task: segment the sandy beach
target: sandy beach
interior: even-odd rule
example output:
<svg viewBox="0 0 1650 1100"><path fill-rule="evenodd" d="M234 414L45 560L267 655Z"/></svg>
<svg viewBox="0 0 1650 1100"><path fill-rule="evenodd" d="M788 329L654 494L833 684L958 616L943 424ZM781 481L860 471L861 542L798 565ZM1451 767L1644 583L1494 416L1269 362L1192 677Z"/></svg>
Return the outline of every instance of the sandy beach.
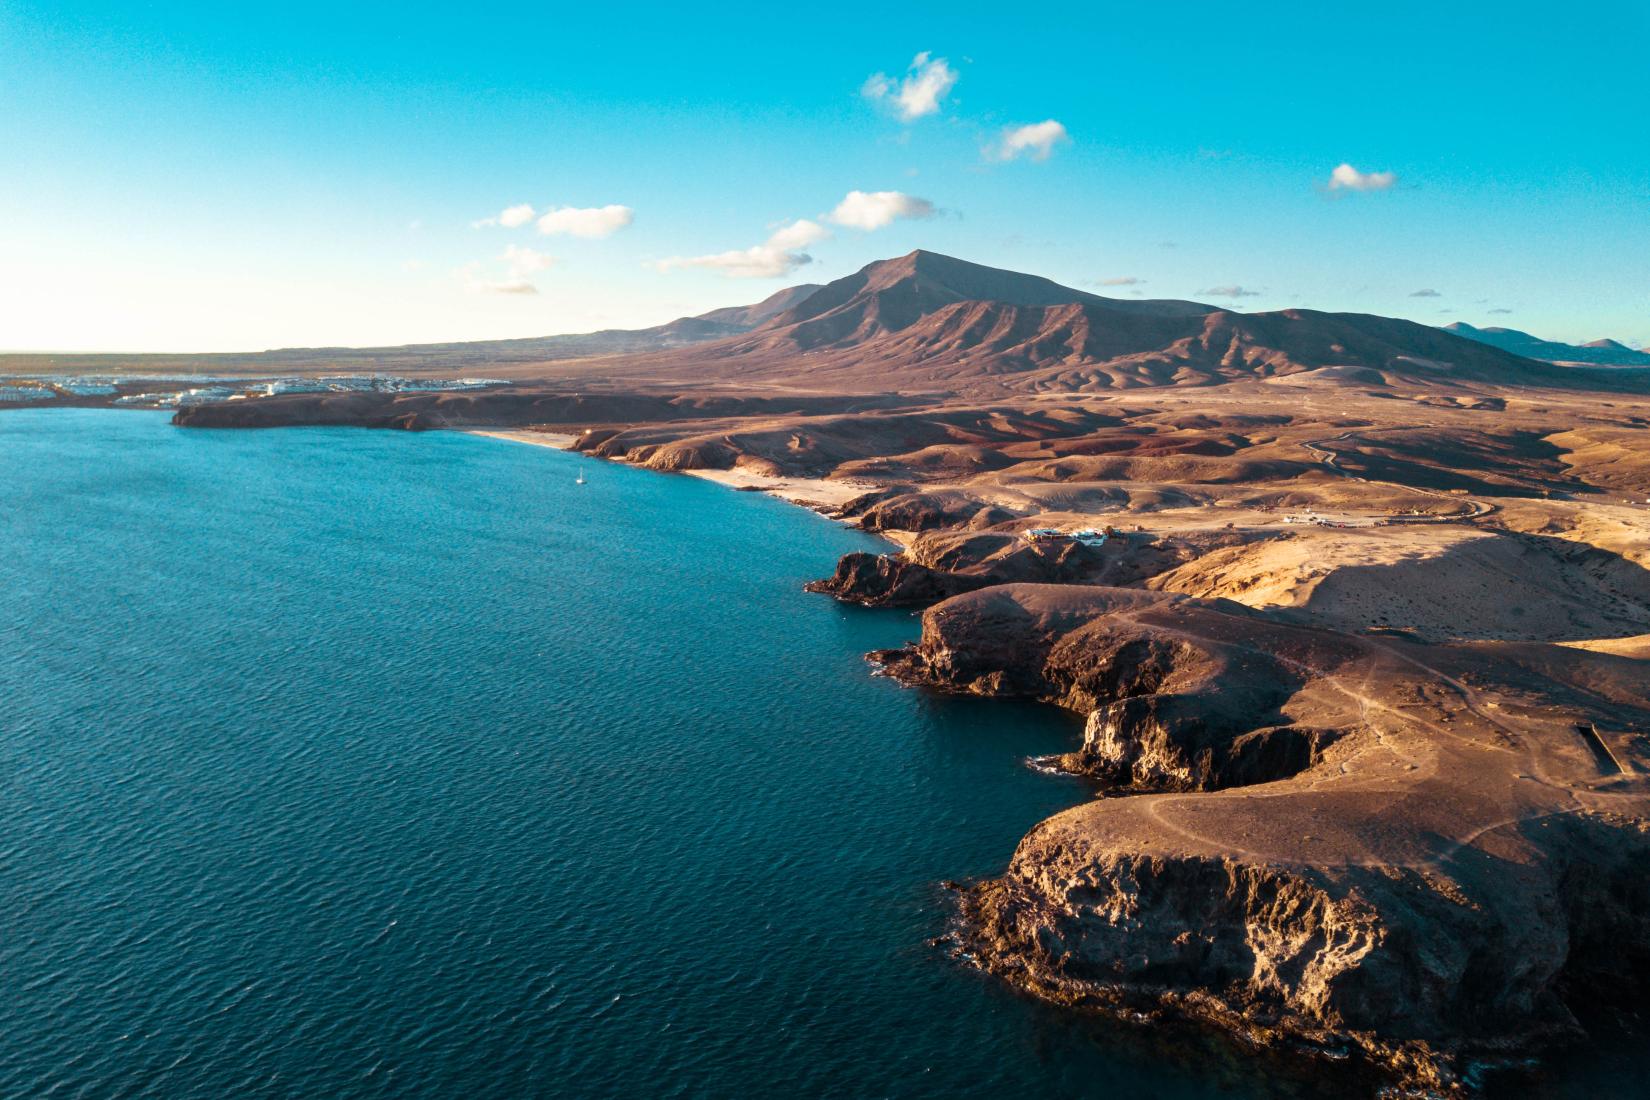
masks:
<svg viewBox="0 0 1650 1100"><path fill-rule="evenodd" d="M772 477L745 470L691 469L683 473L737 489L766 492L796 504L816 509L837 509L866 491L866 487L820 478ZM469 434L564 450L571 448L578 438L575 434L521 430L471 430Z"/></svg>
<svg viewBox="0 0 1650 1100"><path fill-rule="evenodd" d="M691 469L682 472L740 490L759 490L807 507L837 509L866 492L867 487L821 478L775 477L738 469Z"/></svg>
<svg viewBox="0 0 1650 1100"><path fill-rule="evenodd" d="M468 430L467 434L489 437L533 445L549 447L560 450L566 450L579 438L574 434L550 432L515 430Z"/></svg>

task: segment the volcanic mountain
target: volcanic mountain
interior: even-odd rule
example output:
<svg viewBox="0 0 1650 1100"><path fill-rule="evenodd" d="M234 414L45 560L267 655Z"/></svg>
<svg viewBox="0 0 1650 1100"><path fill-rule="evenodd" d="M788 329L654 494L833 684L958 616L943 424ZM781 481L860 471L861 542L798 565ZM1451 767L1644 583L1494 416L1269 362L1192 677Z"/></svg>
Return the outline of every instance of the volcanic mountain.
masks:
<svg viewBox="0 0 1650 1100"><path fill-rule="evenodd" d="M1214 308L1187 301L1122 301L1078 291L1039 277L988 267L920 250L898 258L874 263L811 294L794 307L779 314L765 328L799 350L854 345L902 330L961 304L986 302L1014 308L1043 308L1082 304L1135 315L1195 317L1212 313Z"/></svg>
<svg viewBox="0 0 1650 1100"><path fill-rule="evenodd" d="M833 391L951 392L981 396L995 392L1070 392L1171 385L1204 385L1244 379L1284 379L1313 372L1316 380L1380 385L1407 377L1431 383L1487 382L1588 387L1600 383L1591 373L1558 368L1429 326L1392 318L1297 309L1247 314L1183 300L1116 300L1066 287L1040 277L995 269L920 250L905 256L875 263L814 291L747 333L631 361L615 360L602 373L610 383L636 373L752 384L774 383Z"/></svg>

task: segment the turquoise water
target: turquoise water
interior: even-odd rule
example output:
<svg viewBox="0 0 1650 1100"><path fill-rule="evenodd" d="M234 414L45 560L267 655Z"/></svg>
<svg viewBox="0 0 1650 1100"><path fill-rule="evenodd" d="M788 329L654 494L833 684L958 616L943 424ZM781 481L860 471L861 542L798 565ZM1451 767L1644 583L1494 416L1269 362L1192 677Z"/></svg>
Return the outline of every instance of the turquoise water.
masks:
<svg viewBox="0 0 1650 1100"><path fill-rule="evenodd" d="M172 429L163 413L25 409L0 415L0 930L0 1095L220 1097L733 1096L1225 1096L1234 1082L1180 1069L1008 993L926 945L949 920L941 879L998 872L1027 827L1086 796L1077 784L1031 772L1022 759L1069 746L1077 731L1063 714L998 702L937 698L870 676L860 654L914 636L911 616L843 607L799 587L872 539L764 497L476 436L323 429L233 433Z"/></svg>

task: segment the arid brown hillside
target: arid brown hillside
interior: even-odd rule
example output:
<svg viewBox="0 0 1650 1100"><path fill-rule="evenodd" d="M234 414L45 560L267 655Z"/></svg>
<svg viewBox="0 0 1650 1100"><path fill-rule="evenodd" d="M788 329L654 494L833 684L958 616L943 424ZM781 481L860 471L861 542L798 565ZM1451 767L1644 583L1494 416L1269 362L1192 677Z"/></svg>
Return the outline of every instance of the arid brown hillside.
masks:
<svg viewBox="0 0 1650 1100"><path fill-rule="evenodd" d="M1631 390L1645 385L1639 374L1554 366L1412 321L1297 309L1248 315L1179 300L1124 301L1097 296L1042 279L919 251L874 264L819 289L750 332L663 353L563 365L550 373L589 385L657 384L664 381L798 388L837 392L939 393L983 397L1017 393L1082 393L1152 386L1206 385L1324 371L1319 381L1387 385L1399 381L1446 388L1460 383Z"/></svg>

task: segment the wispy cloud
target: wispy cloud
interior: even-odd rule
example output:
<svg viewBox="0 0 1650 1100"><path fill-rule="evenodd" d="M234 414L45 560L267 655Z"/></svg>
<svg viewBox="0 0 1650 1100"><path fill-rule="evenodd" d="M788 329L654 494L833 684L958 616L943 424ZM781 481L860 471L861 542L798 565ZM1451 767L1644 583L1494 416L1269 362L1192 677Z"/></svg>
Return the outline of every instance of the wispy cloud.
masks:
<svg viewBox="0 0 1650 1100"><path fill-rule="evenodd" d="M520 279L548 269L556 262L555 257L529 248L509 245L499 258L505 262L512 278Z"/></svg>
<svg viewBox="0 0 1650 1100"><path fill-rule="evenodd" d="M1109 287L1118 287L1142 285L1146 280L1133 276L1120 276L1096 280L1093 285Z"/></svg>
<svg viewBox="0 0 1650 1100"><path fill-rule="evenodd" d="M1035 161L1046 161L1052 154L1057 145L1069 143L1070 139L1066 126L1055 120L1050 119L1037 123L1005 128L998 142L986 150L989 156L1005 161L1026 157Z"/></svg>
<svg viewBox="0 0 1650 1100"><path fill-rule="evenodd" d="M547 235L566 235L588 239L605 238L632 224L634 213L632 207L616 204L588 208L564 207L547 209L537 220L538 232Z"/></svg>
<svg viewBox="0 0 1650 1100"><path fill-rule="evenodd" d="M862 87L862 95L869 100L890 105L901 119L908 122L939 112L943 100L957 82L958 75L943 58L934 58L926 51L916 55L903 78L896 79L879 72L867 79Z"/></svg>
<svg viewBox="0 0 1650 1100"><path fill-rule="evenodd" d="M761 244L745 249L692 257L672 257L652 263L655 270L662 272L683 268L700 268L714 270L729 278L775 278L789 274L814 260L805 249L829 237L831 232L812 220L800 219L779 228Z"/></svg>
<svg viewBox="0 0 1650 1100"><path fill-rule="evenodd" d="M493 227L516 228L525 224L533 218L535 211L531 204L523 203L507 207L496 215L477 220L471 223L472 228L484 228Z"/></svg>
<svg viewBox="0 0 1650 1100"><path fill-rule="evenodd" d="M538 288L527 280L514 277L502 280L488 279L483 272L480 262L469 262L458 269L455 273L471 293L518 295L534 295L538 293Z"/></svg>
<svg viewBox="0 0 1650 1100"><path fill-rule="evenodd" d="M1512 309L1502 308L1496 308L1488 311L1489 314L1496 315L1508 315L1514 312Z"/></svg>
<svg viewBox="0 0 1650 1100"><path fill-rule="evenodd" d="M1388 190L1397 182L1397 175L1391 171L1373 172L1362 172L1349 163L1343 163L1332 170L1327 186L1329 191L1351 191L1358 192Z"/></svg>
<svg viewBox="0 0 1650 1100"><path fill-rule="evenodd" d="M1262 292L1244 287L1240 285L1225 285L1206 289L1197 292L1201 295L1234 299L1260 296Z"/></svg>
<svg viewBox="0 0 1650 1100"><path fill-rule="evenodd" d="M872 231L885 227L897 219L925 219L933 217L936 212L934 205L927 200L896 191L867 192L855 190L849 192L844 198L825 218L834 224L866 231Z"/></svg>
<svg viewBox="0 0 1650 1100"><path fill-rule="evenodd" d="M1408 296L1414 298L1437 298L1442 296L1440 292L1434 289L1420 289L1409 294Z"/></svg>

